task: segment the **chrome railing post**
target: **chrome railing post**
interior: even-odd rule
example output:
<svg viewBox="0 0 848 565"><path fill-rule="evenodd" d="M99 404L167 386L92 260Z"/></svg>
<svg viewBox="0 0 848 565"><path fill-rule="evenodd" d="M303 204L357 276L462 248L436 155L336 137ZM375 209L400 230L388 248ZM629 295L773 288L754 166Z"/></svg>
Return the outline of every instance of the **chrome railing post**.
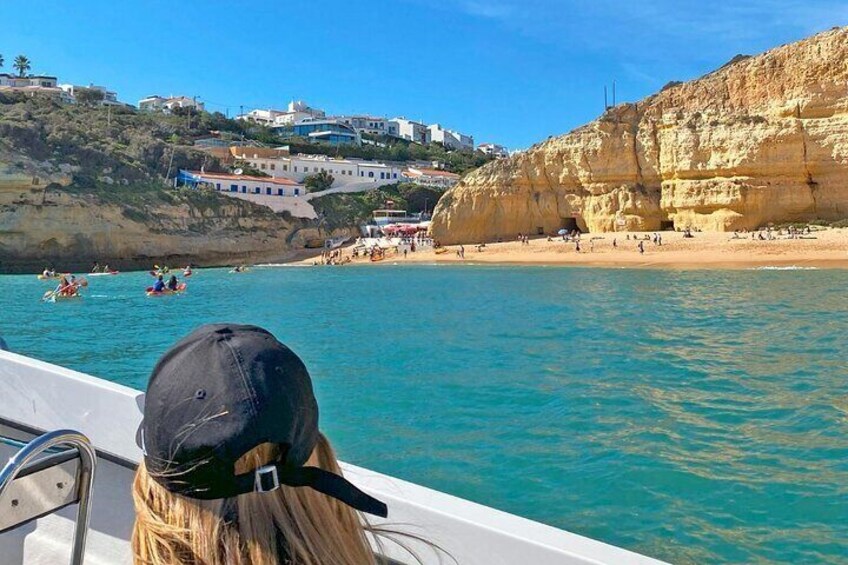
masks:
<svg viewBox="0 0 848 565"><path fill-rule="evenodd" d="M80 455L78 503L77 514L74 532L74 542L70 561L71 565L81 565L83 561L90 518L91 500L96 464L96 454L88 438L79 432L71 430L59 430L46 433L34 439L12 456L0 472L0 501L6 489L24 468L46 450L63 445L76 448Z"/></svg>

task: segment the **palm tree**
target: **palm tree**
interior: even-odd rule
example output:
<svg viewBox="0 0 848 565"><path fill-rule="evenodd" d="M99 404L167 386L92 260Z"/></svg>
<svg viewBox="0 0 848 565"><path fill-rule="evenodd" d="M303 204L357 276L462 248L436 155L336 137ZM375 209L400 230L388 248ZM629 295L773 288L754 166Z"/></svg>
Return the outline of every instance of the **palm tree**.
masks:
<svg viewBox="0 0 848 565"><path fill-rule="evenodd" d="M15 59L13 66L18 72L19 77L24 77L31 68L31 62L26 56L22 55L18 55Z"/></svg>

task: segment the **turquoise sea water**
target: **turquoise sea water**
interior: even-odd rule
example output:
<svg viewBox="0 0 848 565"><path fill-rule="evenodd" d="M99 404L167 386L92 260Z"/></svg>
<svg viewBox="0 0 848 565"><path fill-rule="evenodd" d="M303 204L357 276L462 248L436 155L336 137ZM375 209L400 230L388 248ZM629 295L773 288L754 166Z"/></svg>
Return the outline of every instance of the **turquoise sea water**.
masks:
<svg viewBox="0 0 848 565"><path fill-rule="evenodd" d="M0 276L5 292L0 301L0 333L15 351L143 389L154 362L167 347L202 322L232 321L264 325L301 355L313 375L325 429L345 460L588 536L677 563L848 563L848 271L687 271L461 266L380 267L270 268L234 276L223 270L199 270L184 296L147 298L142 291L152 280L145 272L95 278L79 303L43 304L38 299L49 286L32 276Z"/></svg>

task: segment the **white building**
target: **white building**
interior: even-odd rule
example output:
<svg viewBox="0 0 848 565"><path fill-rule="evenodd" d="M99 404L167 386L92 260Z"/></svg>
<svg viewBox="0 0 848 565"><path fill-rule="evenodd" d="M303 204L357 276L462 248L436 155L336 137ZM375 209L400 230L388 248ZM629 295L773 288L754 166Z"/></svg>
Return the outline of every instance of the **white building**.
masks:
<svg viewBox="0 0 848 565"><path fill-rule="evenodd" d="M196 101L196 98L190 98L183 96L172 96L165 98L157 95L153 95L140 100L138 104L139 109L143 111L151 111L170 112L177 108L192 108L199 111L204 110L204 103Z"/></svg>
<svg viewBox="0 0 848 565"><path fill-rule="evenodd" d="M325 112L320 109L310 107L304 101L291 101L288 105L287 110L276 115L274 119L274 125L279 126L290 126L307 119L320 119L326 116Z"/></svg>
<svg viewBox="0 0 848 565"><path fill-rule="evenodd" d="M347 115L337 117L336 119L354 128L361 133L365 133L373 135L383 135L399 137L398 125L395 121L384 118L364 115Z"/></svg>
<svg viewBox="0 0 848 565"><path fill-rule="evenodd" d="M0 86L14 88L57 88L57 78L52 76L40 75L32 75L24 77L19 77L14 75L2 73L0 76Z"/></svg>
<svg viewBox="0 0 848 565"><path fill-rule="evenodd" d="M308 176L324 172L331 174L334 178L333 187L357 184L377 186L399 182L402 178L402 169L397 166L375 161L352 159L338 159L322 155L281 155L276 156L248 147L237 147L230 150L236 159L244 161L251 167L278 178L288 179L300 183Z"/></svg>
<svg viewBox="0 0 848 565"><path fill-rule="evenodd" d="M103 106L108 105L123 105L117 98L117 93L102 86L91 84L87 86L67 84L62 84L58 87L68 94L72 99L76 100L76 95L79 90L91 90L99 92L103 94L103 99L99 104Z"/></svg>
<svg viewBox="0 0 848 565"><path fill-rule="evenodd" d="M405 181L421 185L439 189L446 189L451 187L458 183L461 178L460 175L437 169L417 168L411 167L402 172Z"/></svg>
<svg viewBox="0 0 848 565"><path fill-rule="evenodd" d="M57 87L57 77L41 75L32 75L25 77L20 77L4 73L0 73L0 91L6 91L21 92L32 95L37 94L50 96L62 103L73 103L73 99L68 93Z"/></svg>
<svg viewBox="0 0 848 565"><path fill-rule="evenodd" d="M478 145L477 149L487 155L493 156L497 158L505 158L509 156L509 152L507 148L501 145L496 144L492 143L483 143Z"/></svg>
<svg viewBox="0 0 848 565"><path fill-rule="evenodd" d="M241 120L248 121L265 125L273 125L278 117L285 115L285 111L270 109L255 109L236 117L237 120Z"/></svg>
<svg viewBox="0 0 848 565"><path fill-rule="evenodd" d="M433 124L428 127L430 138L432 142L442 143L446 148L453 149L474 149L474 141L472 137L453 130L444 129L440 124Z"/></svg>
<svg viewBox="0 0 848 565"><path fill-rule="evenodd" d="M396 128L398 137L426 145L431 141L430 132L427 126L422 123L406 119L401 116L390 121Z"/></svg>

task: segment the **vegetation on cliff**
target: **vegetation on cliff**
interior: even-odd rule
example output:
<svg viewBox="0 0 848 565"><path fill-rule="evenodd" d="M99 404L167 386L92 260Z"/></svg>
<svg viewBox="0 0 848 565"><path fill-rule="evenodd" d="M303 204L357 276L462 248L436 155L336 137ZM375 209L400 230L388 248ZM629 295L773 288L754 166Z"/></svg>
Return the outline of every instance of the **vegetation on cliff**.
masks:
<svg viewBox="0 0 848 565"><path fill-rule="evenodd" d="M443 192L431 188L409 183L398 183L400 184L384 185L374 190L360 193L339 193L322 196L309 201L327 227L333 229L359 225L369 220L375 210L390 207L412 213L431 212Z"/></svg>
<svg viewBox="0 0 848 565"><path fill-rule="evenodd" d="M198 123L205 117L139 113L130 108L61 105L44 96L0 95L0 269L5 271L38 270L51 263L68 269L83 267L95 259L126 268L149 266L150 261L209 264L283 259L291 252L291 235L302 226L286 214L276 214L268 208L213 192L173 189L167 181L180 168L215 170L220 164L212 157L180 143L210 125Z"/></svg>

